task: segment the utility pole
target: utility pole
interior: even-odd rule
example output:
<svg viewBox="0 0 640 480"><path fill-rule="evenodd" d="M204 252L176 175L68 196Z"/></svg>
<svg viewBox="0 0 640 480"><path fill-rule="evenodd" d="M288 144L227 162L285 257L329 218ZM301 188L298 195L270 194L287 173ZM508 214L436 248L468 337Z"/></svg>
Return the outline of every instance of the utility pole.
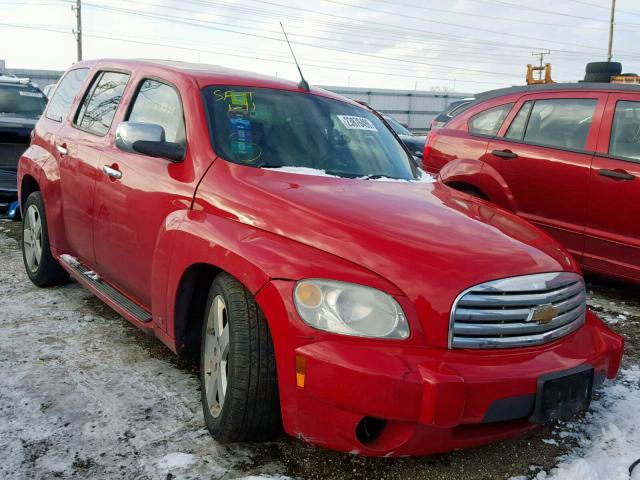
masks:
<svg viewBox="0 0 640 480"><path fill-rule="evenodd" d="M73 30L76 39L77 49L77 61L82 61L82 28L81 5L81 0L76 0L76 5L70 8L75 12L76 18L76 29Z"/></svg>
<svg viewBox="0 0 640 480"><path fill-rule="evenodd" d="M608 50L608 62L611 62L612 58L612 50L613 42L614 28L615 10L616 0L612 0L611 8L610 23L609 35Z"/></svg>
<svg viewBox="0 0 640 480"><path fill-rule="evenodd" d="M542 79L542 75L544 64L544 57L551 54L550 50L545 50L547 51L533 52L530 55L535 56L539 57L539 68L540 66L539 75L539 79L541 80Z"/></svg>

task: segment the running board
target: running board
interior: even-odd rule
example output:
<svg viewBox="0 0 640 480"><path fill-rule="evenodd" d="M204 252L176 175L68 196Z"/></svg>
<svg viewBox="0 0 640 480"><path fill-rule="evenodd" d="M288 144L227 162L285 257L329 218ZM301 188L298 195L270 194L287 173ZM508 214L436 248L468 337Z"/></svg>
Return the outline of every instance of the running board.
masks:
<svg viewBox="0 0 640 480"><path fill-rule="evenodd" d="M60 260L71 270L80 276L82 280L113 302L139 322L146 323L152 320L151 314L102 280L96 273L84 265L77 259L69 255L61 255Z"/></svg>

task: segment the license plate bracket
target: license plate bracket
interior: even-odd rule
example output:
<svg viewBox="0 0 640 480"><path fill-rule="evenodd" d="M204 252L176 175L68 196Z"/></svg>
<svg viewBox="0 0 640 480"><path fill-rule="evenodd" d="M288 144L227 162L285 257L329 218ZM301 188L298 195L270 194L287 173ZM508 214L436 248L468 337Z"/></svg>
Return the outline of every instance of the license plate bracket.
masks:
<svg viewBox="0 0 640 480"><path fill-rule="evenodd" d="M539 378L534 411L529 420L533 423L546 423L585 411L589 408L593 393L594 369L589 365L585 365L570 370L544 375Z"/></svg>

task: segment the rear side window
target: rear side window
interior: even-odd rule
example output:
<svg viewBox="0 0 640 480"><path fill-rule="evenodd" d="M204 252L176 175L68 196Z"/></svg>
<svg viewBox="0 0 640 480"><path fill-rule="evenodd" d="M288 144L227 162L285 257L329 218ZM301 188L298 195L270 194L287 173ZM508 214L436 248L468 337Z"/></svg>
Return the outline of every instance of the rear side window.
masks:
<svg viewBox="0 0 640 480"><path fill-rule="evenodd" d="M597 103L596 99L549 99L549 100L536 100L529 116L524 137L525 142L546 146L574 150L584 150Z"/></svg>
<svg viewBox="0 0 640 480"><path fill-rule="evenodd" d="M70 109L74 99L88 74L89 68L80 68L78 69L70 70L60 81L50 102L46 112L46 117L52 120L60 122L66 118Z"/></svg>
<svg viewBox="0 0 640 480"><path fill-rule="evenodd" d="M492 136L496 135L513 105L512 103L491 108L477 114L470 119L468 123L469 133L475 135Z"/></svg>
<svg viewBox="0 0 640 480"><path fill-rule="evenodd" d="M616 157L620 157L633 160L640 161L640 102L628 101L617 102L614 116L609 149L609 154Z"/></svg>
<svg viewBox="0 0 640 480"><path fill-rule="evenodd" d="M76 118L75 124L81 128L97 135L103 136L108 132L127 84L129 78L129 74L117 72L102 72L95 79L88 93L85 97Z"/></svg>
<svg viewBox="0 0 640 480"><path fill-rule="evenodd" d="M184 119L181 101L177 91L171 86L155 80L147 79L142 82L138 91L127 121L136 122L151 123L159 125L164 128L166 141L177 143L182 145L186 145Z"/></svg>
<svg viewBox="0 0 640 480"><path fill-rule="evenodd" d="M533 101L526 101L523 105L518 113L512 122L505 136L506 138L516 140L522 140L524 136L525 131L529 118L533 104Z"/></svg>

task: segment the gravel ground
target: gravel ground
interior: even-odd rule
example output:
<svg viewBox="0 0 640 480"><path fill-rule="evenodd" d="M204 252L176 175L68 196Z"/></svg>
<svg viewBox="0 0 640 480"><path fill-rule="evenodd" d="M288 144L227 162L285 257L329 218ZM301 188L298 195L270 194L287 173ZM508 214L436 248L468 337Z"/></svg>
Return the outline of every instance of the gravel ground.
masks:
<svg viewBox="0 0 640 480"><path fill-rule="evenodd" d="M460 479L465 480L531 478L556 466L563 454L577 447L576 438L562 433L568 429L579 428L583 418L542 428L518 439L493 445L422 458L370 459L322 450L284 436L269 444L220 445L207 435L200 409L196 366L180 362L157 340L146 336L75 283L40 291L25 276L18 241L20 223L0 219L0 358L5 374L0 377L0 478L120 478L153 479L196 478L215 479L295 477L305 479ZM588 281L589 305L627 340L625 366L637 365L640 355L640 289L596 278Z"/></svg>

